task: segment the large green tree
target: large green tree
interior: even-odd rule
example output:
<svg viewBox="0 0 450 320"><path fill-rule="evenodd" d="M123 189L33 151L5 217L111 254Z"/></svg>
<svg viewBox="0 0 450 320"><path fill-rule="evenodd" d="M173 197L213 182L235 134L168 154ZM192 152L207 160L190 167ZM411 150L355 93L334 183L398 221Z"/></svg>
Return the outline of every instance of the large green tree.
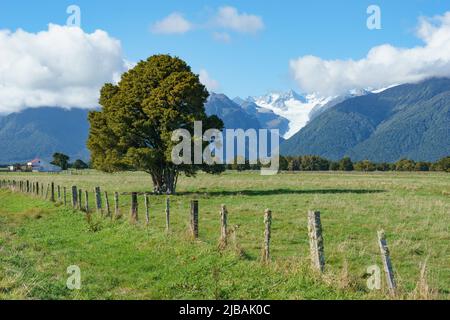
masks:
<svg viewBox="0 0 450 320"><path fill-rule="evenodd" d="M106 172L114 172L126 170L140 170L149 173L152 179L155 193L175 193L177 181L179 174L194 175L200 169L210 173L215 173L223 170L223 166L193 165L187 164L175 165L171 158L173 148L178 142L172 141L172 134L175 129L187 129L193 137L194 121L202 121L204 131L212 128L223 130L223 122L215 116L208 117L205 112L204 104L209 95L205 87L200 83L198 75L194 74L186 63L178 58L167 55L157 55L138 63L134 68L123 74L118 85L105 84L101 91L100 103L102 107L101 111L94 111L89 114L89 119L91 127L88 142L88 147L91 152L93 167Z"/></svg>
<svg viewBox="0 0 450 320"><path fill-rule="evenodd" d="M51 163L51 164L59 167L63 170L67 170L68 169L70 157L62 153L54 153L53 155L53 159Z"/></svg>

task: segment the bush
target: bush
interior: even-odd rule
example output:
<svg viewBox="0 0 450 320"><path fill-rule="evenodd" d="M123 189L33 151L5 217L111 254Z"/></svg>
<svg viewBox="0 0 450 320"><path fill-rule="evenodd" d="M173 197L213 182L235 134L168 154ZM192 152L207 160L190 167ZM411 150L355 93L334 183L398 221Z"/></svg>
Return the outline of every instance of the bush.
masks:
<svg viewBox="0 0 450 320"><path fill-rule="evenodd" d="M289 162L287 158L282 156L280 156L280 170L282 171L286 171L288 170Z"/></svg>
<svg viewBox="0 0 450 320"><path fill-rule="evenodd" d="M309 156L304 156L300 158L300 169L303 171L324 171L329 170L330 165L329 161L325 159L318 156L308 155Z"/></svg>
<svg viewBox="0 0 450 320"><path fill-rule="evenodd" d="M358 162L354 165L354 169L357 171L370 172L376 171L377 167L375 164L368 160L363 160L365 161Z"/></svg>
<svg viewBox="0 0 450 320"><path fill-rule="evenodd" d="M344 157L339 163L339 170L344 171L352 171L354 170L354 166L353 163L349 157Z"/></svg>
<svg viewBox="0 0 450 320"><path fill-rule="evenodd" d="M415 166L415 171L421 171L425 172L430 171L432 164L427 162L417 162Z"/></svg>
<svg viewBox="0 0 450 320"><path fill-rule="evenodd" d="M298 158L294 158L290 160L288 166L288 170L293 172L294 171L299 171L300 169L300 162Z"/></svg>
<svg viewBox="0 0 450 320"><path fill-rule="evenodd" d="M435 162L434 168L437 172L438 171L450 172L450 156L445 158L444 158L440 160L436 163Z"/></svg>
<svg viewBox="0 0 450 320"><path fill-rule="evenodd" d="M413 171L415 170L416 164L414 161L406 159L402 159L396 163L396 170L399 171Z"/></svg>
<svg viewBox="0 0 450 320"><path fill-rule="evenodd" d="M89 167L90 166L83 161L79 159L75 161L71 166L71 168L75 169L80 170L88 169Z"/></svg>
<svg viewBox="0 0 450 320"><path fill-rule="evenodd" d="M388 163L378 163L380 164L376 164L376 170L378 171L382 171L382 172L386 171L390 171L394 170L394 169L393 165L392 165Z"/></svg>
<svg viewBox="0 0 450 320"><path fill-rule="evenodd" d="M329 170L334 171L338 171L339 169L339 163L337 162L331 161L329 165Z"/></svg>

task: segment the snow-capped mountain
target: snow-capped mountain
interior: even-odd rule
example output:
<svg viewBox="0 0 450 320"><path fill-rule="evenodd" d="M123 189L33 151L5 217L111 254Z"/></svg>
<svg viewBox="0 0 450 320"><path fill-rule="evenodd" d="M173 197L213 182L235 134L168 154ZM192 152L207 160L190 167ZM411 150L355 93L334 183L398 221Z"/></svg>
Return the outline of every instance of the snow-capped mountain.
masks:
<svg viewBox="0 0 450 320"><path fill-rule="evenodd" d="M350 90L347 94L339 96L334 97L328 102L323 105L318 105L312 109L310 113L310 117L309 121L313 120L315 118L324 112L340 103L341 103L351 98L365 95L371 93L376 93L381 92L386 89L382 89L378 91L372 91L361 89L356 89L354 90Z"/></svg>
<svg viewBox="0 0 450 320"><path fill-rule="evenodd" d="M310 120L322 112L352 97L368 94L368 91L362 90L354 90L343 96L325 97L321 97L314 94L305 95L305 96L299 94L292 90L285 92L275 92L259 97L250 97L246 100L253 102L258 106L263 109L271 110L274 113L289 120L289 130L282 136L286 139L288 139L294 135L304 127L305 127Z"/></svg>
<svg viewBox="0 0 450 320"><path fill-rule="evenodd" d="M307 124L310 119L310 113L315 107L322 106L330 102L334 98L322 98L312 95L303 96L292 90L285 93L276 92L258 97L251 97L247 100L253 102L261 108L271 110L276 114L289 120L289 129L283 137L286 138L290 138Z"/></svg>

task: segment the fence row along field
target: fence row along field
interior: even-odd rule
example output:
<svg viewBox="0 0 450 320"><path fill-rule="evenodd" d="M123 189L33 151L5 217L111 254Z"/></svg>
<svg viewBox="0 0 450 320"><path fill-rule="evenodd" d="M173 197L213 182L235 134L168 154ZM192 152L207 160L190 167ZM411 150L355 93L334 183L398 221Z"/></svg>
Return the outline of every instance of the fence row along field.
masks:
<svg viewBox="0 0 450 320"><path fill-rule="evenodd" d="M20 176L21 180L1 180L1 187L53 202L57 205L70 207L76 212L83 212L89 221L93 214L113 221L128 220L132 223L156 229L161 232L186 234L188 239L209 242L213 245L216 240L219 251L231 247L244 255L249 253L249 258L259 260L264 264L281 259L289 259L289 254L301 255L310 261L311 269L320 274L336 271L336 263L345 269L349 269L348 263L354 264L350 255L370 256L363 265L359 262L358 268L361 275L360 283L372 281L376 289L380 289L380 284L376 283L376 269L370 267L379 265L381 271L383 292L398 297L396 276L400 274L401 292L411 291L415 283L415 290L426 291L425 296L430 294L428 281L431 257L434 252L421 252L420 256L425 256L417 266L417 271L407 272L418 276L414 279L405 281L401 271L408 262L407 257L395 257L392 263L385 234L380 228L386 228L389 237L396 238L400 226L388 221L371 230L366 230L366 236L374 241L357 253L354 248L342 248L344 242L334 243L342 236L352 239L351 233L327 237L328 224L324 224L325 233L322 232L322 219L319 211L308 211L308 209L321 209L317 195L337 194L344 198L347 194L358 195L364 198L368 195L376 196L387 192L381 189L327 189L317 190L313 203L304 208L296 208L297 217L283 217L282 207L277 209L277 202L269 201L272 208L252 213L252 228L246 229L246 223L229 224L230 219L236 221L235 217L245 215L245 211L229 209L235 207L237 197L247 197L252 196L251 190L242 190L235 193L225 191L217 192L221 197L226 196L230 202L216 206L216 213L212 215L211 208L211 197L207 192L184 193L180 196L157 196L145 191L117 191L105 190L97 186L88 187L84 181L82 188L76 185L62 185L63 180L58 177L58 183L53 182L52 176L47 176L46 181L41 182L34 177ZM281 189L255 191L255 195L270 196L300 196L310 191L297 192ZM351 218L343 222L353 228ZM337 260L336 247L341 254L341 260ZM299 218L302 214L303 226L299 226ZM448 276L448 269L438 271ZM401 267L399 272L394 268L398 263ZM364 175L352 175L351 178L360 178ZM445 198L447 190L442 190L441 195ZM281 232L285 237L272 236ZM204 203L207 209L204 215L202 210ZM416 259L417 252L408 255ZM297 226L286 229L285 224ZM360 228L367 229L367 225L360 225ZM325 204L325 210L328 211L329 204ZM295 248L286 250L287 245ZM442 258L448 262L448 251L447 256ZM346 254L346 250L350 251L352 255ZM394 241L393 250L397 249ZM247 236L252 233L250 241ZM359 218L353 215L354 221ZM444 210L449 206L446 202ZM435 277L434 282L440 282ZM358 278L360 274L352 276Z"/></svg>

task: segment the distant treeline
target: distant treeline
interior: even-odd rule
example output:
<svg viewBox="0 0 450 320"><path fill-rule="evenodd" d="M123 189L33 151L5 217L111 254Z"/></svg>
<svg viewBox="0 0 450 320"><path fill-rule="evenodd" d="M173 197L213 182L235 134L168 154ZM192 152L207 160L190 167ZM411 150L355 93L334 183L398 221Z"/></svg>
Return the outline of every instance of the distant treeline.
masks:
<svg viewBox="0 0 450 320"><path fill-rule="evenodd" d="M417 162L407 159L402 159L395 163L375 163L368 160L353 162L350 158L346 157L338 161L331 161L318 156L308 155L307 156L291 157L286 157L280 156L280 170L293 172L300 171L359 171L363 172L386 171L420 171L424 172L429 171L439 171L450 172L450 156L433 163L431 162ZM253 170L257 170L261 169L261 164L251 164L248 160L243 164L238 164L235 160L235 164L227 165L227 169L240 171Z"/></svg>

